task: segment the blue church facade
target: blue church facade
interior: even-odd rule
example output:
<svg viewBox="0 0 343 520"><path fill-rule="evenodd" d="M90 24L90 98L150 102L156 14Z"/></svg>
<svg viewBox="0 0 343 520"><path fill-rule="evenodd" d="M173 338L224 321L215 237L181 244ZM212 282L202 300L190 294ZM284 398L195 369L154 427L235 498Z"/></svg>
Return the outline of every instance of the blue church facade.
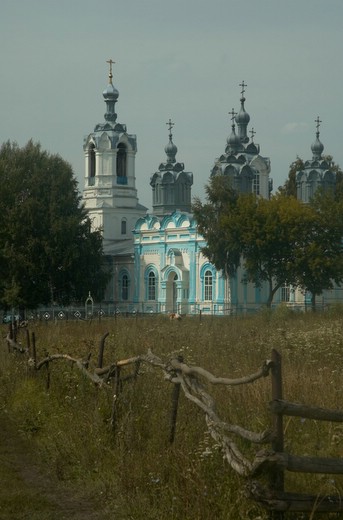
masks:
<svg viewBox="0 0 343 520"><path fill-rule="evenodd" d="M195 314L201 313L221 315L252 311L259 308L267 301L267 287L256 288L252 283L244 283L244 272L240 268L234 277L229 278L215 268L203 254L204 239L198 232L196 223L191 213L193 174L185 170L185 165L176 159L178 150L173 141L172 129L174 125L169 119L169 140L164 150L166 156L150 179L152 194L152 212L147 214L147 208L139 204L135 177L136 136L127 133L126 125L118 123L115 107L119 94L112 81L112 63L110 59L109 83L103 93L106 106L105 121L95 126L94 130L84 138L85 170L85 181L83 200L94 227L102 230L104 249L109 269L112 275L105 297L107 303L122 312L166 313ZM231 111L231 133L226 140L223 152L214 162L210 175L226 175L230 177L233 185L239 192L253 192L259 196L269 198L272 187L270 160L260 154L260 146L254 142L255 130L248 131L250 117L245 108L245 83L241 82L240 111ZM306 197L311 191L311 181L333 183L334 178L329 166L322 157L323 147L319 140L319 131L317 126L316 142L312 145L313 160L305 163L305 171L298 173L297 182L299 198L307 202L302 196L306 187ZM275 304L282 302L292 305L304 303L305 296L291 287L286 286L280 289L274 300Z"/></svg>

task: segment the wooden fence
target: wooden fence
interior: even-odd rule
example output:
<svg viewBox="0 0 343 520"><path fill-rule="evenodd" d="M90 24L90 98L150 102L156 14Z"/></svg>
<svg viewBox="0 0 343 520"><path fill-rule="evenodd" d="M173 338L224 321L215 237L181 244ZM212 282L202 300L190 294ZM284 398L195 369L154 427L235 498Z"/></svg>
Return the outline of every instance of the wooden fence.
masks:
<svg viewBox="0 0 343 520"><path fill-rule="evenodd" d="M248 497L270 512L270 518L282 520L286 512L311 512L311 519L315 513L334 512L343 512L343 500L338 496L320 496L312 494L289 493L285 488L285 475L286 471L310 474L316 473L327 474L343 474L343 459L297 456L284 452L284 416L292 416L319 421L343 422L343 411L324 409L289 402L283 399L282 374L282 363L281 356L276 350L272 351L271 359L264 362L254 374L236 379L217 377L201 367L186 364L181 356L164 361L151 352L123 360L118 360L104 367L103 362L105 343L108 333L100 339L97 366L92 372L89 368L89 357L85 360L75 359L65 354L52 354L39 361L36 354L35 335L26 331L26 347L17 343L15 330L11 327L7 339L8 348L28 355L28 363L36 372L46 367L47 387L50 383L50 363L61 359L72 363L98 387L111 391L114 395L111 413L111 424L114 431L116 426L116 409L123 387L123 383L137 378L141 364L146 363L162 370L166 380L173 384L171 403L171 423L169 437L171 443L175 441L176 423L179 397L181 389L185 397L200 408L204 413L209 433L221 447L225 458L231 467L244 478L244 484ZM272 416L272 429L258 433L247 430L237 425L222 421L216 412L216 403L206 388L211 385L226 385L233 386L247 384L271 376L271 389L272 399L268 406ZM237 446L232 436L237 436L255 445L266 445L264 450L256 450L253 461L246 457ZM107 383L112 382L112 386Z"/></svg>

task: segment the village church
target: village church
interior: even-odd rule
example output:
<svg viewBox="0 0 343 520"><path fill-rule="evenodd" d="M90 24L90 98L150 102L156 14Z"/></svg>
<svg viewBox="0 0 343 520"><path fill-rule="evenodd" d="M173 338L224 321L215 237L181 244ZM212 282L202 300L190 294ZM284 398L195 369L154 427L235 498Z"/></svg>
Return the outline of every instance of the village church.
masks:
<svg viewBox="0 0 343 520"><path fill-rule="evenodd" d="M260 307L267 299L267 287L258 288L242 281L244 274L240 268L235 276L228 278L214 267L202 253L205 242L197 230L197 226L191 212L193 176L177 158L178 149L173 140L173 121L168 122L169 138L164 150L165 157L150 178L152 198L152 214L139 201L136 185L135 164L137 149L137 135L128 133L126 125L117 121L116 104L120 93L113 84L112 60L109 60L109 81L103 93L106 109L104 118L84 140L85 174L83 201L91 220L93 228L102 230L104 252L112 276L105 295L105 303L116 312L128 312L197 314L202 313L220 315L252 311ZM248 130L250 117L245 107L246 84L242 81L241 86L240 108L237 114L233 109L231 113L231 133L227 138L222 155L215 159L210 175L228 175L234 188L240 192L252 192L259 196L269 198L272 188L270 158L260 155L260 146L254 142L254 129ZM336 174L330 169L330 165L323 157L323 146L319 138L319 121L318 117L316 138L312 146L312 159L305 162L304 170L297 175L298 198L307 203L318 186L334 186ZM286 286L280 289L274 298L274 304L285 302L289 304L303 303L307 296ZM333 299L337 296L334 291L327 291L324 297Z"/></svg>

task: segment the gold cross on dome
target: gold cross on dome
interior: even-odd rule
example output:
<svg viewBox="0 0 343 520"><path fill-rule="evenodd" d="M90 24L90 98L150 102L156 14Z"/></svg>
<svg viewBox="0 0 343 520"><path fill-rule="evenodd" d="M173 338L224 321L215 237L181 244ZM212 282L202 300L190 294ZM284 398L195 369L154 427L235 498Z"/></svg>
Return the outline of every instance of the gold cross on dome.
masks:
<svg viewBox="0 0 343 520"><path fill-rule="evenodd" d="M112 70L112 66L115 62L111 59L110 59L105 62L109 63L109 75L110 83L112 83L112 77L113 79Z"/></svg>
<svg viewBox="0 0 343 520"><path fill-rule="evenodd" d="M170 140L172 137L172 132L171 134L172 129L175 124L175 123L172 122L170 118L169 121L165 124L168 125L169 134Z"/></svg>
<svg viewBox="0 0 343 520"><path fill-rule="evenodd" d="M245 92L245 87L247 87L247 84L245 84L244 79L241 84L238 85L241 87L242 87L241 95L243 96Z"/></svg>
<svg viewBox="0 0 343 520"><path fill-rule="evenodd" d="M237 114L234 110L234 108L232 108L231 112L228 112L228 113L231 117L232 122L234 122L234 119Z"/></svg>
<svg viewBox="0 0 343 520"><path fill-rule="evenodd" d="M317 131L319 131L320 123L322 122L319 117L318 115L316 120L315 120Z"/></svg>

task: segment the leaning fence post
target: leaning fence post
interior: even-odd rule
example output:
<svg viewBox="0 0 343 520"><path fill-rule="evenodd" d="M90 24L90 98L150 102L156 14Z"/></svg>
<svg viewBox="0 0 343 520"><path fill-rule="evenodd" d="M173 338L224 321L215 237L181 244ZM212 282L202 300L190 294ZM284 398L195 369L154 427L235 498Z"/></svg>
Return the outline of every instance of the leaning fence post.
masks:
<svg viewBox="0 0 343 520"><path fill-rule="evenodd" d="M111 418L110 423L111 423L112 431L115 431L116 423L116 412L117 402L121 388L121 382L120 378L121 372L121 367L117 365L116 365L115 369L114 386L114 392L112 406Z"/></svg>
<svg viewBox="0 0 343 520"><path fill-rule="evenodd" d="M30 338L29 331L30 330L26 329L26 337L27 351L29 358L31 355L31 351Z"/></svg>
<svg viewBox="0 0 343 520"><path fill-rule="evenodd" d="M103 357L105 345L105 341L109 334L109 331L102 336L102 337L100 341L98 359L98 368L102 368L103 366Z"/></svg>
<svg viewBox="0 0 343 520"><path fill-rule="evenodd" d="M169 442L171 445L174 441L175 437L176 426L176 422L178 409L180 390L181 383L174 383L172 393L172 400L171 421L171 426L169 438ZM177 359L181 364L183 361L183 357L178 355Z"/></svg>
<svg viewBox="0 0 343 520"><path fill-rule="evenodd" d="M33 366L35 370L37 367L37 362L36 349L35 334L33 331L31 335L32 341L32 352Z"/></svg>
<svg viewBox="0 0 343 520"><path fill-rule="evenodd" d="M282 359L280 353L273 349L272 352L272 368L271 372L272 386L272 400L280 400L283 398L282 387ZM283 452L284 448L283 421L283 416L281 412L274 415L274 427L275 437L272 443L272 450L276 452ZM275 491L282 492L284 491L284 473L282 469L276 469L270 473L271 486ZM284 516L283 512L277 511L272 511L270 517L272 520L282 520Z"/></svg>

